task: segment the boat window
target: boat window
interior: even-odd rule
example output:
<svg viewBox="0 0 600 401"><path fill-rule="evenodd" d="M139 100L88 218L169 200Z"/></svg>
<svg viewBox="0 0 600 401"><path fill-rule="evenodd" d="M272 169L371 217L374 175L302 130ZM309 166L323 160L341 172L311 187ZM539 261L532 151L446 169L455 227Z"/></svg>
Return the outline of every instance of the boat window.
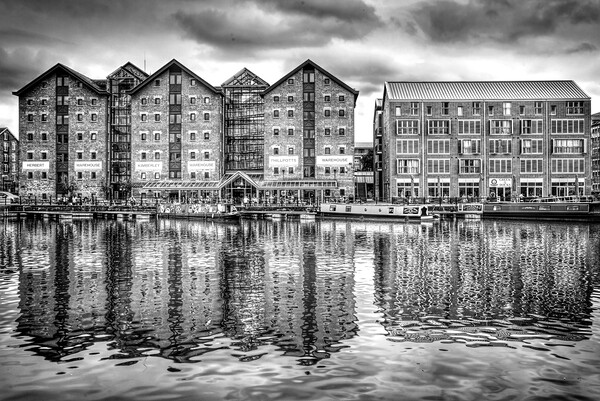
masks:
<svg viewBox="0 0 600 401"><path fill-rule="evenodd" d="M330 211L336 211L336 205L330 205Z"/></svg>
<svg viewBox="0 0 600 401"><path fill-rule="evenodd" d="M394 214L394 207L390 207L389 210L389 214Z"/></svg>
<svg viewBox="0 0 600 401"><path fill-rule="evenodd" d="M346 212L351 212L351 208L353 207L350 206L346 206Z"/></svg>

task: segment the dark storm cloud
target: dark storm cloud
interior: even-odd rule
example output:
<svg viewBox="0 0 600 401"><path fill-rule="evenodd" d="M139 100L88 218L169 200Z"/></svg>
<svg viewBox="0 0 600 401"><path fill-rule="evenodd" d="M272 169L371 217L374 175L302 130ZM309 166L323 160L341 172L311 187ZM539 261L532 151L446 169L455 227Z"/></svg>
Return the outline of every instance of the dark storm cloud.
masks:
<svg viewBox="0 0 600 401"><path fill-rule="evenodd" d="M117 0L108 2L101 0L88 0L84 1L76 0L26 0L20 1L0 0L0 4L5 12L12 13L25 13L29 12L46 16L61 16L66 19L70 17L92 19L90 18L105 17L112 14L127 2Z"/></svg>
<svg viewBox="0 0 600 401"><path fill-rule="evenodd" d="M580 53L584 53L595 52L599 49L596 45L586 42L584 42L573 48L568 50L567 53L571 54Z"/></svg>
<svg viewBox="0 0 600 401"><path fill-rule="evenodd" d="M357 0L349 0L343 7L331 0L324 1L310 0L301 2L289 1L271 1L264 2L246 1L246 8L253 4L257 7L241 15L235 8L224 10L209 8L193 12L179 10L173 14L174 20L186 36L202 44L211 46L222 52L232 50L250 53L257 50L283 49L293 47L324 47L334 39L351 40L360 39L378 26L378 20L372 8Z"/></svg>
<svg viewBox="0 0 600 401"><path fill-rule="evenodd" d="M312 18L323 19L331 18L348 23L361 23L374 26L379 22L378 18L373 7L366 4L361 0L345 0L341 2L338 0L264 0L255 2L260 7L268 5L282 12L308 16Z"/></svg>
<svg viewBox="0 0 600 401"><path fill-rule="evenodd" d="M363 54L358 52L348 51L342 48L331 51L324 50L316 54L312 54L307 50L298 55L298 59L287 61L284 66L287 72L297 67L299 63L309 58L316 63L351 87L360 91L359 98L362 98L383 93L383 82L387 80L395 80L400 73L400 67L386 60L385 56L374 54Z"/></svg>
<svg viewBox="0 0 600 401"><path fill-rule="evenodd" d="M57 43L66 44L73 44L73 43L59 39L53 36L41 34L20 29L15 29L9 28L9 29L0 29L0 37L4 43L9 43L13 46L32 43L39 45L52 45Z"/></svg>
<svg viewBox="0 0 600 401"><path fill-rule="evenodd" d="M554 33L562 26L575 26L585 24L596 24L600 15L600 2L596 0L534 0L530 1L514 0L491 1L477 0L471 0L467 3L460 3L456 1L444 0L421 2L417 3L412 10L412 15L419 28L429 39L439 42L471 42L490 41L500 43L511 43L523 38L549 35ZM598 35L596 25L591 25Z"/></svg>
<svg viewBox="0 0 600 401"><path fill-rule="evenodd" d="M52 66L49 55L44 52L34 52L24 49L20 49L10 52L3 48L0 48L0 94L7 96L11 96L12 91L20 89L44 71Z"/></svg>
<svg viewBox="0 0 600 401"><path fill-rule="evenodd" d="M360 96L369 96L373 94L381 94L383 91L383 82L387 80L395 80L399 73L399 68L393 64L383 62L383 60L376 60L372 58L363 58L359 57L343 58L335 60L331 60L326 68L339 77L343 77L342 79L351 86L355 86L356 89L360 90ZM331 64L331 70L328 68Z"/></svg>

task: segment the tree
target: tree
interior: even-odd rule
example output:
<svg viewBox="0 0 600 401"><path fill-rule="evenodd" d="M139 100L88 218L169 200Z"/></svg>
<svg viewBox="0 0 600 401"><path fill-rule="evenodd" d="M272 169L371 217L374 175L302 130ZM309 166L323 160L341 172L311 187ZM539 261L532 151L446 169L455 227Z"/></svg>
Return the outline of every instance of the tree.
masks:
<svg viewBox="0 0 600 401"><path fill-rule="evenodd" d="M100 192L104 195L105 199L109 199L111 192L111 187L107 180L103 178L100 182L99 189Z"/></svg>
<svg viewBox="0 0 600 401"><path fill-rule="evenodd" d="M127 180L119 182L118 189L120 193L124 195L124 198L128 198L131 194L133 186L131 182L131 180L127 179Z"/></svg>
<svg viewBox="0 0 600 401"><path fill-rule="evenodd" d="M79 190L79 186L77 182L73 176L69 181L67 176L64 176L61 180L59 184L59 192L64 193L62 194L67 193L68 197L73 196L76 191Z"/></svg>
<svg viewBox="0 0 600 401"><path fill-rule="evenodd" d="M360 170L361 171L373 171L373 166L374 156L373 149L368 149L367 153L361 156L360 163L361 163Z"/></svg>

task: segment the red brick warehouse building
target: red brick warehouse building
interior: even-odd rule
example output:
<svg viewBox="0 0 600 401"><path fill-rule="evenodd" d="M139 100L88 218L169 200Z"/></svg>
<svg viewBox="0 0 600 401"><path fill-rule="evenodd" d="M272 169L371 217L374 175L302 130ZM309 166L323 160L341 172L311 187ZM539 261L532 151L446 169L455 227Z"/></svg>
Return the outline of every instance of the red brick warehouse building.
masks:
<svg viewBox="0 0 600 401"><path fill-rule="evenodd" d="M178 199L201 198L291 198L311 201L328 197L354 196L352 157L354 140L354 109L358 92L312 61L308 60L271 85L245 68L220 86L214 86L174 59L150 75L129 62L103 79L91 79L61 63L56 65L14 93L19 99L19 128L21 140L21 158L20 191L22 195L46 199L73 194L85 198L165 197Z"/></svg>

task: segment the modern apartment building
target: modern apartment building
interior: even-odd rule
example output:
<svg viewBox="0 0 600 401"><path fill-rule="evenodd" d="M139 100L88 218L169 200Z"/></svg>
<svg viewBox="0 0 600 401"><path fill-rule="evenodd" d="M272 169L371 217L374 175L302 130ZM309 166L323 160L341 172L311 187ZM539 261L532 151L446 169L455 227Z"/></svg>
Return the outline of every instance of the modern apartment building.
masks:
<svg viewBox="0 0 600 401"><path fill-rule="evenodd" d="M591 116L591 146L592 168L591 180L592 184L592 194L600 195L600 113L596 113Z"/></svg>
<svg viewBox="0 0 600 401"><path fill-rule="evenodd" d="M384 200L420 197L488 197L494 199L509 200L519 196L562 196L575 193L586 194L591 193L590 116L590 98L572 81L514 81L510 82L386 82L381 106L375 104L374 139L376 151L376 181Z"/></svg>
<svg viewBox="0 0 600 401"><path fill-rule="evenodd" d="M383 103L383 99L376 99L374 107L373 124L373 168L374 198L377 200L383 200L384 199L383 156L383 108L382 110Z"/></svg>
<svg viewBox="0 0 600 401"><path fill-rule="evenodd" d="M130 63L120 67L105 79L93 80L59 63L14 93L19 99L19 127L21 138L21 194L45 199L74 195L90 199L122 199L130 196L151 198L164 197L183 199L228 197L289 198L310 200L354 195L352 159L354 138L354 109L358 92L311 61L306 61L271 86L247 69L243 69L219 87L213 86L176 60L172 60L151 75Z"/></svg>
<svg viewBox="0 0 600 401"><path fill-rule="evenodd" d="M0 127L0 139L2 143L2 160L1 183L1 190L13 193L18 193L19 187L18 167L19 165L19 140L12 134L8 128L4 127Z"/></svg>

